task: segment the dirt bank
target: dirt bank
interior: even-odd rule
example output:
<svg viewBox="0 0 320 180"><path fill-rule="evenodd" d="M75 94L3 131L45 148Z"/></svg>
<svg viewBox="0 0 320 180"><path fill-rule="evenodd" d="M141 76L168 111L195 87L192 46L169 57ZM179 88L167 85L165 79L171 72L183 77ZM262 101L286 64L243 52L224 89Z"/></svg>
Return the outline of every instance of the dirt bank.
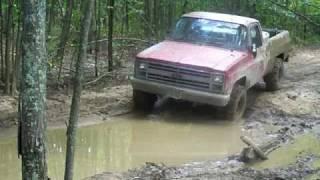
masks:
<svg viewBox="0 0 320 180"><path fill-rule="evenodd" d="M82 95L81 102L80 121L80 125L87 125L99 123L109 119L110 117L125 114L131 111L131 106L131 89L129 85L116 85L118 86L104 88L98 91L85 90ZM63 127L68 120L69 115L70 111L71 100L71 96L63 93L55 92L57 93L50 93L47 98L47 118L49 127ZM0 96L0 128L9 128L17 124L17 98L6 96Z"/></svg>
<svg viewBox="0 0 320 180"><path fill-rule="evenodd" d="M281 90L272 93L264 91L263 84L250 90L250 101L243 126L252 136L253 141L259 145L281 135L281 146L287 146L295 141L296 138L307 133L314 133L316 138L320 137L318 131L320 122L320 49L304 48L306 49L296 49L290 61L286 66L287 69ZM306 144L304 148L293 157L293 161L288 164L281 167L273 166L275 167L258 169L251 168L252 164L248 166L239 160L239 154L227 158L219 161L196 162L174 167L169 167L162 165L152 163L148 163L140 169L133 170L120 174L104 173L88 179L185 179L268 179L304 179L313 175L311 178L319 177L319 169L313 165L318 159L320 154L315 155L314 153L307 151L310 145Z"/></svg>
<svg viewBox="0 0 320 180"><path fill-rule="evenodd" d="M100 56L99 65L99 77L94 77L94 57L89 54L88 56L88 60L85 64L84 82L85 87L82 93L80 117L79 123L81 126L95 124L103 122L113 116L125 114L131 111L131 96L132 92L131 87L129 84L129 76L133 69L133 56L141 47L138 46L133 49L124 49L121 56L126 61L117 61L118 65L115 71L111 73L106 72L106 63L104 56ZM70 73L74 73L74 69L70 70L72 57L67 56L62 73L62 80L58 82L57 80L58 74L58 68L51 69L48 74L47 95L47 119L49 128L56 128L65 127L69 117L72 94L72 84L70 76ZM0 128L9 128L17 125L17 103L18 97L3 96L0 89Z"/></svg>

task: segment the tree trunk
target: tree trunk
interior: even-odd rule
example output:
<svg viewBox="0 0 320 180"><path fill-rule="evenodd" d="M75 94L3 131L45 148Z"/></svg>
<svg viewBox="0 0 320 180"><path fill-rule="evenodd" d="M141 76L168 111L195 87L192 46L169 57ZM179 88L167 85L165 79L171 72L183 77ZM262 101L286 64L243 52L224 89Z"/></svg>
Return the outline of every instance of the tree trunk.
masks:
<svg viewBox="0 0 320 180"><path fill-rule="evenodd" d="M307 30L307 23L304 19L303 22L303 32L302 30L303 34L302 36L304 41L306 40L306 36L308 31ZM304 0L304 2L302 6L304 7L302 7L303 9L303 16L308 16L307 13L308 12L306 4L307 3L306 0Z"/></svg>
<svg viewBox="0 0 320 180"><path fill-rule="evenodd" d="M150 32L152 28L150 30L151 20L150 4L150 0L144 0L144 17L145 21L144 30L145 36L149 39L151 35L151 33Z"/></svg>
<svg viewBox="0 0 320 180"><path fill-rule="evenodd" d="M87 4L84 9L87 10L82 14L86 14L82 17L81 24L80 43L77 60L76 67L76 73L74 79L73 93L71 109L70 114L69 124L67 130L67 145L66 160L65 173L64 180L73 180L74 158L76 139L76 132L78 123L80 103L80 98L82 89L83 69L83 64L87 57L87 52L88 36L92 18L92 13L94 5L94 0L86 0Z"/></svg>
<svg viewBox="0 0 320 180"><path fill-rule="evenodd" d="M13 85L15 76L14 74L16 73L15 64L15 39L16 41L15 36L15 25L13 20L12 22L11 27L12 32L10 33L12 33L12 37L10 41L11 41L11 64L12 68L11 68L10 85L10 94L13 95L14 95L16 89L13 89L16 87Z"/></svg>
<svg viewBox="0 0 320 180"><path fill-rule="evenodd" d="M188 0L184 0L183 6L182 9L182 14L185 14L187 10L188 6Z"/></svg>
<svg viewBox="0 0 320 180"><path fill-rule="evenodd" d="M174 19L175 19L175 15L176 3L175 1L169 1L168 4L168 24L167 28L168 30L172 27Z"/></svg>
<svg viewBox="0 0 320 180"><path fill-rule="evenodd" d="M257 14L257 7L256 9L257 5L256 2L252 2L252 5L250 5L249 10L249 16L253 18L256 18Z"/></svg>
<svg viewBox="0 0 320 180"><path fill-rule="evenodd" d="M108 3L109 16L108 35L108 70L109 72L113 71L113 41L113 21L114 5L114 0L108 0L109 4Z"/></svg>
<svg viewBox="0 0 320 180"><path fill-rule="evenodd" d="M67 0L66 8L66 12L64 17L64 21L61 33L61 37L57 53L57 62L59 63L59 67L58 80L60 81L63 64L63 60L65 51L65 47L69 37L70 31L71 22L73 5L73 0Z"/></svg>
<svg viewBox="0 0 320 180"><path fill-rule="evenodd" d="M21 9L20 4L22 3L20 3L16 6L18 6L18 18L17 27L16 44L16 48L15 46L16 51L14 65L14 71L12 79L12 89L13 93L16 93L17 87L19 87L19 84L21 72L21 36Z"/></svg>
<svg viewBox="0 0 320 180"><path fill-rule="evenodd" d="M167 17L166 19L167 13L166 15L165 6L166 8L164 1L159 1L158 20L159 18L158 22L159 30L158 29L159 34L159 38L163 38L165 35L166 30L168 26L166 23Z"/></svg>
<svg viewBox="0 0 320 180"><path fill-rule="evenodd" d="M23 22L22 45L22 73L21 102L21 112L19 128L20 130L18 138L19 146L19 154L22 158L22 180L47 180L46 146L45 141L46 143L46 120L45 116L46 102L46 69L47 65L46 50L46 42L45 38L46 34L45 28L46 6L46 1L40 0L22 0L23 14Z"/></svg>
<svg viewBox="0 0 320 180"><path fill-rule="evenodd" d="M99 74L98 69L99 51L99 44L98 39L99 41L101 32L100 20L101 12L100 8L101 4L99 3L102 1L98 0L95 0L95 13L96 27L96 31L95 36L96 34L95 41L96 39L95 46L95 77L98 77Z"/></svg>
<svg viewBox="0 0 320 180"><path fill-rule="evenodd" d="M161 0L154 0L153 5L153 22L156 38L160 37L159 36L160 29L159 28L159 21L160 23L159 18L160 3L159 1Z"/></svg>
<svg viewBox="0 0 320 180"><path fill-rule="evenodd" d="M3 44L3 19L2 4L2 0L0 0L0 23L1 27L0 32L0 54L1 62L0 66L1 64L0 74L1 78L0 80L5 81L5 63L4 59Z"/></svg>
<svg viewBox="0 0 320 180"><path fill-rule="evenodd" d="M7 15L6 34L6 39L5 58L5 64L6 68L5 75L5 94L10 94L11 92L11 79L12 69L11 54L12 34L11 27L12 22L13 6L13 0L8 0L8 11Z"/></svg>
<svg viewBox="0 0 320 180"><path fill-rule="evenodd" d="M125 0L125 28L127 33L128 33L130 29L129 28L129 1L127 0Z"/></svg>
<svg viewBox="0 0 320 180"><path fill-rule="evenodd" d="M47 19L48 24L47 29L47 36L48 38L51 32L52 26L53 21L54 23L54 14L55 10L54 12L55 6L57 1L55 0L51 0L50 3L49 9L46 11L50 13L48 14Z"/></svg>

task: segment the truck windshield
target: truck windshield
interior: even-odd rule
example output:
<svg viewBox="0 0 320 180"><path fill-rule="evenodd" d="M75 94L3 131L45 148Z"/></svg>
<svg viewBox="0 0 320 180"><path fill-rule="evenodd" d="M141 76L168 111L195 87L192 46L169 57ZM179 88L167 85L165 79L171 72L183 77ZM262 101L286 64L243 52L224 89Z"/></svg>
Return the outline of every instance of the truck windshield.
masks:
<svg viewBox="0 0 320 180"><path fill-rule="evenodd" d="M234 50L242 50L246 49L246 45L247 35L246 27L242 25L233 23L218 21L203 19L186 17L182 17L177 23L174 29L170 34L168 38L174 41L180 41L198 44L214 46Z"/></svg>

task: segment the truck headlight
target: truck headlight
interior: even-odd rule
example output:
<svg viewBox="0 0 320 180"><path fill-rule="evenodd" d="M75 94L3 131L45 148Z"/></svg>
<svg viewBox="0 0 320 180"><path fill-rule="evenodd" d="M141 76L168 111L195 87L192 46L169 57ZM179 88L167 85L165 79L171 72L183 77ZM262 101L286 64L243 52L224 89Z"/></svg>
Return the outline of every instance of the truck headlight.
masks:
<svg viewBox="0 0 320 180"><path fill-rule="evenodd" d="M222 74L213 74L212 79L213 83L216 84L223 84L224 82L224 75Z"/></svg>
<svg viewBox="0 0 320 180"><path fill-rule="evenodd" d="M146 78L147 71L148 67L148 63L142 61L136 60L135 65L135 77L138 78L144 78L142 79Z"/></svg>
<svg viewBox="0 0 320 180"><path fill-rule="evenodd" d="M140 62L138 66L139 70L143 70L143 71L147 69L147 64L142 62L141 63Z"/></svg>

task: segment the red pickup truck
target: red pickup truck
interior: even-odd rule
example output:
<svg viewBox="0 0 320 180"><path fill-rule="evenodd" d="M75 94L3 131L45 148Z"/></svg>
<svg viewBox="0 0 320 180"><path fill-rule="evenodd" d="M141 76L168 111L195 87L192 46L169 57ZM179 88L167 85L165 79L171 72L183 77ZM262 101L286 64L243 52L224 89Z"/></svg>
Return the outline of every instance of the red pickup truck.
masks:
<svg viewBox="0 0 320 180"><path fill-rule="evenodd" d="M284 69L283 63L288 61L289 57L290 43L289 32L272 29L262 30L261 26L258 20L250 18L226 14L203 12L192 12L182 16L166 40L143 51L136 56L134 76L131 79L133 90L133 99L135 107L146 110L151 110L158 97L165 97L177 99L223 107L227 119L237 119L241 118L246 108L247 96L247 90L264 79L266 85L266 89L273 91L279 89L281 76L282 76Z"/></svg>

